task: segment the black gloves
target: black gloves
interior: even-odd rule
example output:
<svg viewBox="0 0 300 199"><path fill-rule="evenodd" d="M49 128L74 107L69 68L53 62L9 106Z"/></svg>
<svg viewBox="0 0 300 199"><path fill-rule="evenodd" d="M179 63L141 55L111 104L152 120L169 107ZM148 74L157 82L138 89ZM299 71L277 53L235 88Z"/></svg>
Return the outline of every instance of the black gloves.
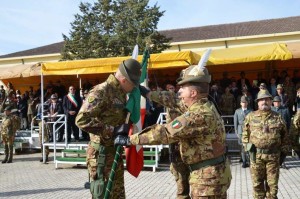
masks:
<svg viewBox="0 0 300 199"><path fill-rule="evenodd" d="M131 144L128 136L130 128L129 124L122 124L122 125L115 127L114 130L113 135L114 133L114 145L117 146L119 145L124 146L130 146Z"/></svg>
<svg viewBox="0 0 300 199"><path fill-rule="evenodd" d="M114 141L114 145L117 146L119 145L124 146L129 146L131 145L129 136L118 135L115 139Z"/></svg>
<svg viewBox="0 0 300 199"><path fill-rule="evenodd" d="M129 124L122 124L122 125L115 127L113 133L114 137L115 137L119 136L117 135L128 136L130 128Z"/></svg>
<svg viewBox="0 0 300 199"><path fill-rule="evenodd" d="M139 85L140 92L143 97L146 98L147 98L147 94L151 91L150 90L143 86Z"/></svg>

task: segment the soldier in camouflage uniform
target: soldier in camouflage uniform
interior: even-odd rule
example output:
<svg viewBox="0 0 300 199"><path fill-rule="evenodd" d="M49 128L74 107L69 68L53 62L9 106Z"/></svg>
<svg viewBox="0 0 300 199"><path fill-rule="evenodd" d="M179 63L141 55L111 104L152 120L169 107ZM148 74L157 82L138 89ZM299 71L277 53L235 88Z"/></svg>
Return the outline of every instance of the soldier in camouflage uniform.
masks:
<svg viewBox="0 0 300 199"><path fill-rule="evenodd" d="M41 118L42 116L42 106L40 102L37 106L37 115L32 119L38 122L39 130L39 138L41 150L42 154L43 152L42 131L42 126L44 123L44 143L49 142L49 134L51 133L50 130L49 123L48 125L44 119L44 122L43 123ZM49 151L49 146L45 146L45 156L46 154L45 162L47 162L49 161L48 157L50 152ZM47 114L47 110L44 110L44 115L46 115ZM41 160L40 158L40 162L43 162L43 157ZM45 104L47 104L46 102Z"/></svg>
<svg viewBox="0 0 300 199"><path fill-rule="evenodd" d="M135 59L128 59L121 63L115 75L110 75L104 83L97 85L91 89L76 118L76 124L82 130L90 133L90 140L87 151L87 164L91 179L91 192L94 198L103 198L104 194L96 195L94 191L97 182L100 177L105 185L108 181L116 150L114 146L113 132L115 127L125 123L127 112L125 109L126 101L126 94L132 91L135 87L139 85L139 81L141 70L141 66ZM110 198L120 199L125 198L124 177L124 169L122 156L120 157L116 171ZM97 173L97 169L103 171ZM103 189L103 187L99 187L96 189ZM102 158L98 158L100 154Z"/></svg>
<svg viewBox="0 0 300 199"><path fill-rule="evenodd" d="M190 198L189 194L190 192L189 181L190 171L188 167L182 160L179 149L179 143L173 143L169 145L170 161L171 162L170 167L171 172L174 176L176 181L177 189L177 199L186 199ZM186 110L186 108L182 102L181 102L173 91L152 91L147 94L147 98L161 104L166 107L166 111L167 113L166 118L166 122L169 123L177 117L184 113ZM174 103L171 103L170 104L170 99L174 99ZM173 104L176 103L176 108ZM179 81L180 77L177 81Z"/></svg>
<svg viewBox="0 0 300 199"><path fill-rule="evenodd" d="M180 152L183 162L189 166L190 172L190 176L189 183L191 187L191 198L227 198L226 192L230 185L231 179L231 175L229 163L226 159L225 154L225 140L226 136L223 121L212 102L208 101L207 98L211 78L206 68L198 68L198 66L191 66L183 73L183 79L178 83L181 87L179 91L179 97L187 107L187 111L183 114L176 118L171 122L163 125L157 124L146 128L142 131L129 137L124 135L118 135L115 140L115 144L124 145L148 145L167 144L179 142ZM176 98L168 98L169 103L173 103L173 107L179 107L176 103Z"/></svg>
<svg viewBox="0 0 300 199"><path fill-rule="evenodd" d="M14 127L13 129L14 121L14 117L16 117L11 114L12 107L8 106L4 109L4 113L5 115L2 122L1 127L1 134L2 140L4 147L5 157L2 163L12 163L13 155L13 149L14 139L16 131Z"/></svg>
<svg viewBox="0 0 300 199"><path fill-rule="evenodd" d="M230 88L228 87L226 87L225 92L221 97L220 101L220 105L221 109L223 115L233 115L236 107L236 101L233 94L230 93Z"/></svg>
<svg viewBox="0 0 300 199"><path fill-rule="evenodd" d="M188 199L191 197L189 196L190 190L189 183L190 171L188 167L183 161L180 154L180 148L179 143L173 143L169 145L170 149L169 151L170 153L170 162L171 162L170 166L170 170L173 175L175 178L176 183L177 187L177 199ZM178 112L173 109L167 109L166 123L170 123L172 121L177 117L184 113L185 112Z"/></svg>
<svg viewBox="0 0 300 199"><path fill-rule="evenodd" d="M290 139L292 143L292 147L295 152L298 156L300 159L300 110L298 110L292 119L290 130Z"/></svg>
<svg viewBox="0 0 300 199"><path fill-rule="evenodd" d="M250 168L253 186L254 196L255 199L270 198L277 198L279 174L280 163L280 156L286 154L288 151L288 134L286 125L281 116L277 113L271 110L272 101L272 97L267 90L260 90L257 98L258 110L248 114L245 119L243 131L243 142L244 146L249 152L251 161Z"/></svg>

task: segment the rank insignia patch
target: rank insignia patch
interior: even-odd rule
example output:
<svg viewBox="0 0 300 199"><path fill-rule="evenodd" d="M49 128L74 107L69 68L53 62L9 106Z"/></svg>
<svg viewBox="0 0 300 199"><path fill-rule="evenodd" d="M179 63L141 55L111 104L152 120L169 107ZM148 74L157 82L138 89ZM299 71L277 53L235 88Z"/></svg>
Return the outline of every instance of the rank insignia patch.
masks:
<svg viewBox="0 0 300 199"><path fill-rule="evenodd" d="M88 102L91 103L95 100L95 97L91 96L88 97Z"/></svg>
<svg viewBox="0 0 300 199"><path fill-rule="evenodd" d="M177 120L176 120L172 122L172 128L177 129L178 129L183 125Z"/></svg>

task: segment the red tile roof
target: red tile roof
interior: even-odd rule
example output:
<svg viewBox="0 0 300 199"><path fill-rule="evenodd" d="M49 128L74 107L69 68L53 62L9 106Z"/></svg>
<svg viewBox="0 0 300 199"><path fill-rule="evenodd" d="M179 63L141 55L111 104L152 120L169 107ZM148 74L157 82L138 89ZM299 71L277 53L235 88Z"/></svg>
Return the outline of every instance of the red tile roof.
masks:
<svg viewBox="0 0 300 199"><path fill-rule="evenodd" d="M172 42L179 42L188 41L203 40L223 38L233 37L250 36L258 35L279 33L300 31L300 16L291 17L265 20L244 22L225 24L204 26L200 27L195 27L178 29L164 30L159 32L164 35L172 38ZM38 55L56 53L60 53L63 46L63 42L60 42L36 48L4 55L0 56L0 58L6 58L24 56Z"/></svg>

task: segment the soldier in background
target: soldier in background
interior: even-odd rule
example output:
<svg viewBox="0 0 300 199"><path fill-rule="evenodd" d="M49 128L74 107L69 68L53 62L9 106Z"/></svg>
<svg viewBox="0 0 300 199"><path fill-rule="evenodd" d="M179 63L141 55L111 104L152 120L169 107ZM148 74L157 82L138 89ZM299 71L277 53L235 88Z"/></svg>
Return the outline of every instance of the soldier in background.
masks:
<svg viewBox="0 0 300 199"><path fill-rule="evenodd" d="M244 168L249 167L249 166L245 150L242 144L242 135L244 122L246 115L248 115L251 111L252 113L252 109L248 109L247 106L248 106L248 102L245 96L242 96L240 106L241 104L241 108L237 109L234 114L234 126L236 134L237 134L240 141L239 143L241 144L241 154L243 165L242 163L242 168Z"/></svg>
<svg viewBox="0 0 300 199"><path fill-rule="evenodd" d="M0 87L0 103L2 103L6 96L4 87L2 84Z"/></svg>
<svg viewBox="0 0 300 199"><path fill-rule="evenodd" d="M220 103L222 114L225 115L233 115L234 113L234 111L236 107L236 101L234 96L230 92L230 88L228 87L225 88L225 92L221 97Z"/></svg>
<svg viewBox="0 0 300 199"><path fill-rule="evenodd" d="M300 110L298 110L292 119L292 121L290 129L290 138L292 146L292 148L298 156L299 159L300 157Z"/></svg>
<svg viewBox="0 0 300 199"><path fill-rule="evenodd" d="M1 135L4 148L5 157L2 163L12 163L13 157L13 147L15 134L17 129L19 129L20 125L20 121L18 121L18 117L11 114L12 107L11 106L7 106L4 110L4 117L1 126Z"/></svg>
<svg viewBox="0 0 300 199"><path fill-rule="evenodd" d="M190 193L189 181L190 171L188 167L182 160L179 149L180 147L178 142L169 145L169 158L171 163L170 166L170 170L174 177L176 182L177 188L177 199L190 199L189 193ZM166 107L166 113L167 111L166 119L166 123L169 123L182 114L187 110L183 103L179 100L177 94L173 91L175 91L175 87L169 83L166 87L166 91L152 91L147 94L147 99L154 101ZM173 99L176 98L176 107L169 103L169 99ZM181 81L182 76L175 81Z"/></svg>
<svg viewBox="0 0 300 199"><path fill-rule="evenodd" d="M135 59L128 59L121 63L115 75L110 75L104 83L94 86L89 92L87 99L83 104L76 118L76 124L82 130L90 133L90 140L87 151L87 164L91 179L92 179L90 187L93 198L103 198L106 184L108 181L116 150L114 146L113 132L115 127L125 123L127 112L125 108L126 102L126 95L139 85L139 81L141 72L141 65ZM110 198L113 199L120 199L125 198L124 173L123 158L120 157L115 173L115 179L113 183ZM103 190L102 192L97 190ZM122 155L123 150L121 152Z"/></svg>
<svg viewBox="0 0 300 199"><path fill-rule="evenodd" d="M43 139L42 132L42 126L44 123L44 143L49 142L50 138L50 130L49 125L44 119L44 122L42 122L42 104L39 102L37 105L37 115L32 119L35 120L38 122L39 130L39 138L41 150L42 155L43 157L43 146L42 137ZM49 146L45 146L45 156L46 154L45 162L47 162L49 161L48 156L49 158ZM44 109L44 115L46 115L49 107L50 106L46 103L45 102ZM41 157L40 162L43 162L43 158L42 159Z"/></svg>
<svg viewBox="0 0 300 199"><path fill-rule="evenodd" d="M223 121L221 117L212 102L207 100L209 89L209 85L211 78L206 68L198 68L198 66L191 66L184 71L183 79L178 83L181 87L179 91L179 97L187 108L185 112L171 122L166 124L156 124L149 127L140 132L129 137L123 133L116 135L115 144L127 146L130 145L148 145L167 144L179 142L181 157L184 163L188 165L190 170L190 176L189 183L191 187L191 198L227 198L226 192L230 185L231 179L231 175L229 163L225 155L225 141L226 135ZM179 108L175 97L167 99L172 107Z"/></svg>
<svg viewBox="0 0 300 199"><path fill-rule="evenodd" d="M281 115L286 124L288 130L290 129L291 117L290 113L288 108L283 107L281 104L281 100L279 96L275 96L273 100L273 107L272 105L271 110L276 112L280 115Z"/></svg>
<svg viewBox="0 0 300 199"><path fill-rule="evenodd" d="M278 95L281 100L281 106L285 107L286 109L289 105L289 100L288 96L285 92L282 84L278 84L277 87L277 97Z"/></svg>
<svg viewBox="0 0 300 199"><path fill-rule="evenodd" d="M266 90L261 90L258 94L257 101L259 110L249 113L246 117L243 130L243 142L244 146L250 154L251 163L250 166L251 175L253 186L253 194L254 198L277 198L278 189L279 171L280 166L279 162L281 154L287 154L288 150L288 134L285 122L279 114L271 110L272 100L272 95Z"/></svg>

